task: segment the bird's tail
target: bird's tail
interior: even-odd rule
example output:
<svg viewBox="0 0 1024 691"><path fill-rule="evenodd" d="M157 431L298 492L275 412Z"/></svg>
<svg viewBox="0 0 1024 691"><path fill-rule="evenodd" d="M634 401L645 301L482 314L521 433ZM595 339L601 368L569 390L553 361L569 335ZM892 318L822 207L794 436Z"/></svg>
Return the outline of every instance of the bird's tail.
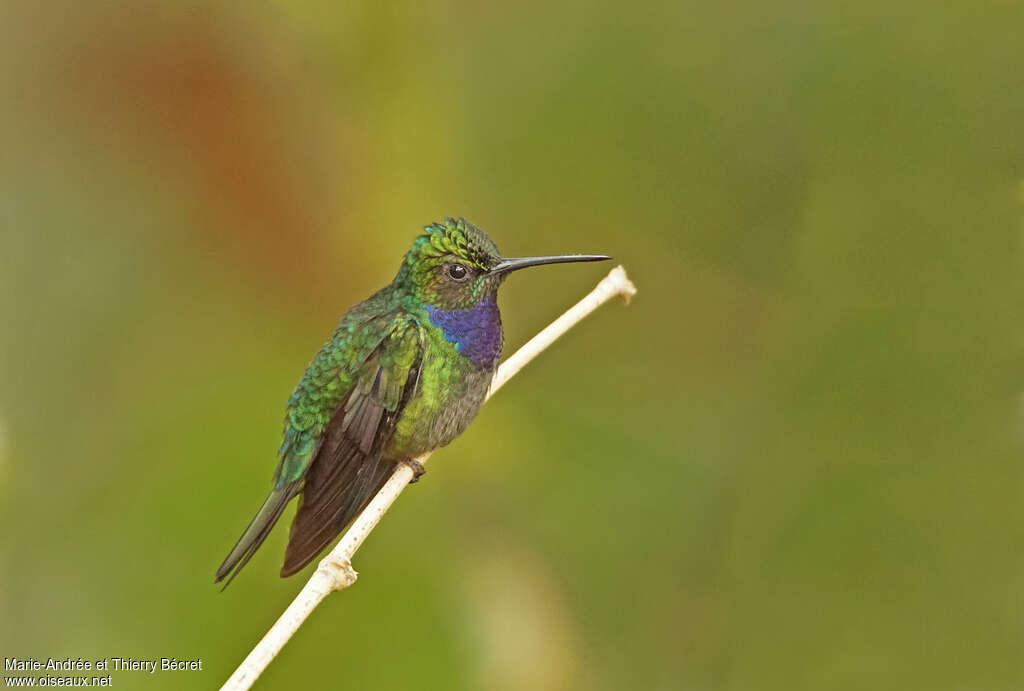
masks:
<svg viewBox="0 0 1024 691"><path fill-rule="evenodd" d="M227 578L224 587L225 589L250 559L263 542L279 518L286 505L299 491L302 482L293 482L274 488L249 525L216 572L215 583Z"/></svg>

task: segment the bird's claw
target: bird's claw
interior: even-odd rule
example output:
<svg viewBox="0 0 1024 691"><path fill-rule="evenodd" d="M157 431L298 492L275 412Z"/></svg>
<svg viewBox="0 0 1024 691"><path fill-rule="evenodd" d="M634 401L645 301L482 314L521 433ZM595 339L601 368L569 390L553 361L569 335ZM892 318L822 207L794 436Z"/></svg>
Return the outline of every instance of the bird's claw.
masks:
<svg viewBox="0 0 1024 691"><path fill-rule="evenodd" d="M422 463L415 459L406 459L402 462L413 470L413 477L410 482L410 484L418 482L420 478L424 475L426 471Z"/></svg>

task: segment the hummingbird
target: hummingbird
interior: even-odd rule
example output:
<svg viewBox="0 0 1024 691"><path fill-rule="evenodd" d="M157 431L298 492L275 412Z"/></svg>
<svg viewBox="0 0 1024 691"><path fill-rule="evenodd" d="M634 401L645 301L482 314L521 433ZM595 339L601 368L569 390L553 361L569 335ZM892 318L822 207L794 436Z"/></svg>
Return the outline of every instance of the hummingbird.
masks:
<svg viewBox="0 0 1024 691"><path fill-rule="evenodd" d="M448 218L425 227L405 256L393 282L344 313L336 329L313 358L286 405L282 444L270 494L217 571L214 581L230 583L265 540L291 499L299 497L280 574L283 578L297 573L327 547L368 504L400 464L410 465L416 482L425 471L415 458L449 443L464 431L481 408L497 367L503 344L503 330L496 298L499 287L512 271L547 264L608 260L609 256L584 254L504 258L486 232L463 219Z"/></svg>

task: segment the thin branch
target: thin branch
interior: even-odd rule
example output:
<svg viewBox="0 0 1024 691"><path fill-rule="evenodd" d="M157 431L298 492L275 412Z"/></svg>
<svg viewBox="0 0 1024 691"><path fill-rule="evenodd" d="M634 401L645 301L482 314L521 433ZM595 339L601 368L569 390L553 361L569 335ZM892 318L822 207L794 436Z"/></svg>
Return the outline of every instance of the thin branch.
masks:
<svg viewBox="0 0 1024 691"><path fill-rule="evenodd" d="M354 554L413 477L413 470L402 463L363 512L359 515L332 550L321 562L306 584L290 605L222 687L222 691L249 689L260 675L312 612L331 592L346 588L356 581L357 573L350 564ZM488 398L530 361L576 324L614 296L622 296L626 303L637 291L620 265L615 268L586 296L524 345L500 365L489 390ZM424 464L430 456L429 452L416 459Z"/></svg>

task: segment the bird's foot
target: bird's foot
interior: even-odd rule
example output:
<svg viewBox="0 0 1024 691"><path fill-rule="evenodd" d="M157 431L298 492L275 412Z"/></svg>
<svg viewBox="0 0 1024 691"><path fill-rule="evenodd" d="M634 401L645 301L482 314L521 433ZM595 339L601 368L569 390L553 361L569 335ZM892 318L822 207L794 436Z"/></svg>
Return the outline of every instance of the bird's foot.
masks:
<svg viewBox="0 0 1024 691"><path fill-rule="evenodd" d="M402 462L411 468L414 474L410 484L418 482L420 478L424 475L426 471L422 463L415 459L404 459Z"/></svg>

